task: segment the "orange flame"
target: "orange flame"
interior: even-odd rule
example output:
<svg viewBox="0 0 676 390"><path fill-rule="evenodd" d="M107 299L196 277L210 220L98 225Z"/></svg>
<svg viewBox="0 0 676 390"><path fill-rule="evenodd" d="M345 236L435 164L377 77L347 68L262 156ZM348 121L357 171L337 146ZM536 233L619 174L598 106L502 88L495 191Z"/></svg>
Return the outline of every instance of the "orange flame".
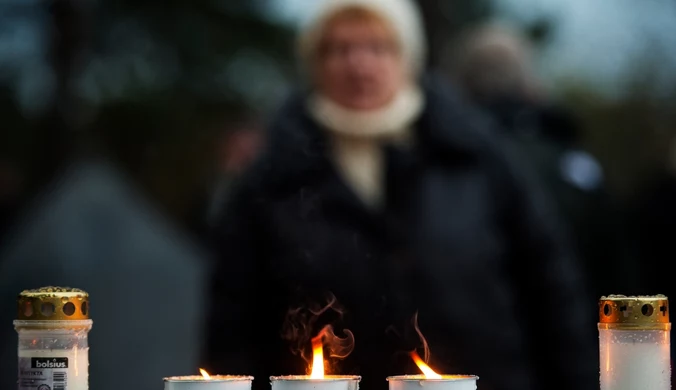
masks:
<svg viewBox="0 0 676 390"><path fill-rule="evenodd" d="M438 374L429 367L418 354L416 351L412 351L410 354L412 358L416 364L423 373L426 379L440 379L443 377L439 374Z"/></svg>
<svg viewBox="0 0 676 390"><path fill-rule="evenodd" d="M344 359L351 353L354 348L354 336L351 331L346 329L343 331L347 337L341 338L335 334L331 325L326 325L317 336L312 339L312 345L313 355L311 371L310 375L311 379L323 379L325 375L324 347L326 346L329 356L333 358Z"/></svg>
<svg viewBox="0 0 676 390"><path fill-rule="evenodd" d="M354 335L347 329L342 330L344 337L336 335L331 325L325 325L317 335L313 337L313 329L316 329L316 324L321 318L324 323L328 322L333 323L343 319L344 310L333 294L328 294L328 303L324 306L320 306L315 303L311 303L304 307L288 310L281 334L284 339L291 342L291 352L296 355L300 355L307 363L307 375L313 379L319 379L324 378L331 362L330 358L344 359L351 353L354 347ZM312 357L308 354L308 343L311 347ZM327 360L323 360L326 353Z"/></svg>
<svg viewBox="0 0 676 390"><path fill-rule="evenodd" d="M313 360L312 365L310 379L324 379L324 370L323 347L323 335L321 332L318 336L312 339Z"/></svg>
<svg viewBox="0 0 676 390"><path fill-rule="evenodd" d="M211 380L211 378L207 371L201 368L199 369L201 374L204 378L206 380Z"/></svg>

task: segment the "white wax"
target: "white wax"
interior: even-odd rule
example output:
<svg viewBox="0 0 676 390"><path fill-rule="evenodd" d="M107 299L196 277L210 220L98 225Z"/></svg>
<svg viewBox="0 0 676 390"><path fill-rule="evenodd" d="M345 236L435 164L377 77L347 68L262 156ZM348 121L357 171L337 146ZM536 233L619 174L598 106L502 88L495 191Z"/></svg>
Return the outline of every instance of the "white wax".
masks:
<svg viewBox="0 0 676 390"><path fill-rule="evenodd" d="M600 390L635 390L639 389L654 390L671 390L670 338L669 331L657 330L627 330L599 329L600 365Z"/></svg>
<svg viewBox="0 0 676 390"><path fill-rule="evenodd" d="M466 376L462 375L454 376L444 376L440 379L427 379L423 376L419 375L407 376L391 377L387 378L389 385L389 390L476 390L478 377L474 376Z"/></svg>
<svg viewBox="0 0 676 390"><path fill-rule="evenodd" d="M39 384L46 384L53 389L58 389L59 385L54 385L54 372L66 372L66 385L63 390L88 390L88 369L89 365L88 354L88 348L74 348L63 350L59 349L43 350L19 350L18 354L19 360L19 381L21 384L21 379L31 378L31 373L35 374L34 378L46 378L47 382ZM43 358L47 361L54 359L64 358L68 359L68 368L31 368L31 360L34 358ZM19 390L29 389L34 390L35 387L21 387L19 384Z"/></svg>
<svg viewBox="0 0 676 390"><path fill-rule="evenodd" d="M226 376L212 375L210 379L206 379L201 376L188 376L164 378L164 390L250 390L253 377L245 376Z"/></svg>
<svg viewBox="0 0 676 390"><path fill-rule="evenodd" d="M306 376L298 376L270 377L272 390L358 390L360 378L359 376L327 376L323 379L312 379Z"/></svg>

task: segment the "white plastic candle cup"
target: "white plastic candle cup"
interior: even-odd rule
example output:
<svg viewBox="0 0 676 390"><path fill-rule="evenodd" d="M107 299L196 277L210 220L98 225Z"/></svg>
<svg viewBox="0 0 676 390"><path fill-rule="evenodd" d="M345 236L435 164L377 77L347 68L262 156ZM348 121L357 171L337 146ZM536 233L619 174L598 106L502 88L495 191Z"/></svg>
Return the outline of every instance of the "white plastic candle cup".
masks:
<svg viewBox="0 0 676 390"><path fill-rule="evenodd" d="M313 379L308 376L288 376L270 377L272 390L358 390L361 376L349 376L327 375L323 378L319 379Z"/></svg>
<svg viewBox="0 0 676 390"><path fill-rule="evenodd" d="M388 377L387 380L389 383L389 390L476 390L478 377L470 375L443 375L438 379L429 379L422 375L406 375L404 376L398 376Z"/></svg>
<svg viewBox="0 0 676 390"><path fill-rule="evenodd" d="M23 291L18 298L18 319L13 322L18 334L18 361L19 367L18 390L52 389L67 390L88 390L88 376L89 360L88 333L92 326L92 321L89 317L89 297L87 293L77 289L57 287L45 287L40 289Z"/></svg>
<svg viewBox="0 0 676 390"><path fill-rule="evenodd" d="M667 299L663 296L649 297L634 297L613 296L602 298L600 304L599 342L600 360L600 390L633 390L638 389L671 390L670 334L671 324L669 320Z"/></svg>
<svg viewBox="0 0 676 390"><path fill-rule="evenodd" d="M249 376L216 375L212 375L207 379L200 375L195 375L191 376L180 376L164 378L164 390L250 390L253 379L253 377Z"/></svg>

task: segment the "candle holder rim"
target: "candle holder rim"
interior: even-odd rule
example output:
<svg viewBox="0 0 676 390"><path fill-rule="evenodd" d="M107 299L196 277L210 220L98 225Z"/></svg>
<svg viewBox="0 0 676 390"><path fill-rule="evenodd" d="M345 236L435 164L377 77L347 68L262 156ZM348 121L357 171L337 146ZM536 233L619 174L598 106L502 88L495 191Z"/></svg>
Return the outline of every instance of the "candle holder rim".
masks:
<svg viewBox="0 0 676 390"><path fill-rule="evenodd" d="M421 374L417 375L406 375L390 376L385 379L388 381L398 381L407 382L420 381L422 380L432 382L443 382L447 381L451 382L455 381L457 382L462 381L473 380L475 381L480 379L477 375L460 375L440 374L442 378L428 378Z"/></svg>
<svg viewBox="0 0 676 390"><path fill-rule="evenodd" d="M285 376L271 376L268 378L272 381L293 381L322 382L351 381L360 381L362 376L354 375L326 375L322 378L312 378L308 375L287 375Z"/></svg>
<svg viewBox="0 0 676 390"><path fill-rule="evenodd" d="M205 382L212 382L217 383L222 382L249 381L253 381L255 377L246 375L210 375L210 379L207 379L200 375L188 375L184 376L179 376L167 377L163 378L163 382L180 383Z"/></svg>

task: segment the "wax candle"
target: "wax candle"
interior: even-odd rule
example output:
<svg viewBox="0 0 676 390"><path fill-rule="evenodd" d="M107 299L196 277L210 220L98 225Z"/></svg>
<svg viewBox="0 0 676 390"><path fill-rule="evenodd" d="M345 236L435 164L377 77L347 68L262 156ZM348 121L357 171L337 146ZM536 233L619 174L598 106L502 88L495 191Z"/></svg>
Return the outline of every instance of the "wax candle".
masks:
<svg viewBox="0 0 676 390"><path fill-rule="evenodd" d="M19 335L18 356L18 390L88 390L88 344L87 335L92 325L88 307L89 299L87 293L77 289L57 287L45 287L37 290L28 290L21 293L18 300L18 319L13 323Z"/></svg>
<svg viewBox="0 0 676 390"><path fill-rule="evenodd" d="M670 332L671 326L669 319L668 301L666 296L638 297L629 297L617 295L602 297L599 303L600 309L599 336L600 358L600 390L633 390L638 389L671 390Z"/></svg>
<svg viewBox="0 0 676 390"><path fill-rule="evenodd" d="M221 375L209 375L205 370L200 369L202 375L182 376L177 376L164 378L164 390L250 390L253 379L253 377L249 376Z"/></svg>
<svg viewBox="0 0 676 390"><path fill-rule="evenodd" d="M330 326L327 326L315 337L311 340L312 344L313 358L310 375L270 376L272 390L358 390L361 376L339 375L325 375L325 365L323 349L324 349L324 339L328 336L332 339L337 340ZM350 349L352 345L350 342Z"/></svg>
<svg viewBox="0 0 676 390"><path fill-rule="evenodd" d="M270 377L272 390L358 390L359 386L360 376L354 376L326 375L321 378L313 378L310 376L286 376Z"/></svg>
<svg viewBox="0 0 676 390"><path fill-rule="evenodd" d="M410 355L423 374L421 375L405 375L388 377L389 386L389 390L420 390L424 387L425 390L476 390L478 377L473 375L442 375L437 373L425 363L423 359L414 350Z"/></svg>
<svg viewBox="0 0 676 390"><path fill-rule="evenodd" d="M424 375L406 375L404 376L398 376L388 377L389 386L389 390L472 390L476 390L478 377L469 375L441 375L437 378L429 378Z"/></svg>

